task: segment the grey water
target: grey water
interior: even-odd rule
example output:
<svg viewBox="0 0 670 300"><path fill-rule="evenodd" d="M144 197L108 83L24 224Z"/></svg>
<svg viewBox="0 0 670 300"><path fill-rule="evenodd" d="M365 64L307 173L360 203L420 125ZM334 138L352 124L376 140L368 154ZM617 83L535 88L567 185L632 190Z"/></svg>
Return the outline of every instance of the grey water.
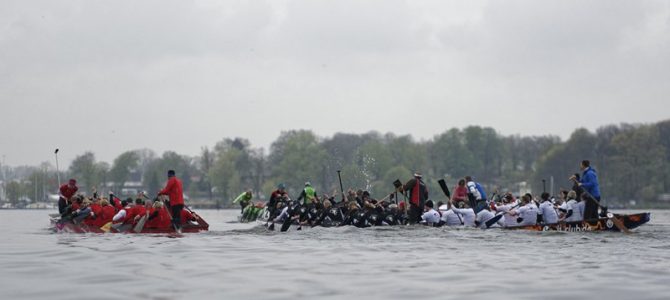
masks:
<svg viewBox="0 0 670 300"><path fill-rule="evenodd" d="M347 298L394 299L571 299L587 297L595 299L670 299L670 211L652 211L652 221L630 234L581 232L553 233L468 229L413 227L408 226L361 229L349 227L294 230L284 233L267 231L262 225L235 223L238 210L203 210L198 213L210 223L210 231L176 238L162 235L100 234L57 234L49 231L48 210L0 210L0 299L343 299Z"/></svg>

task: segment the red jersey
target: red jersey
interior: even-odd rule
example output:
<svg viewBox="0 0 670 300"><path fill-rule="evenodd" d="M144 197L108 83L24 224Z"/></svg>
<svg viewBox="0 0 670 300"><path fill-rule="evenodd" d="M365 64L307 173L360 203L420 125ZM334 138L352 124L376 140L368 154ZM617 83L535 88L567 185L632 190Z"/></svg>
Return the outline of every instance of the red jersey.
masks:
<svg viewBox="0 0 670 300"><path fill-rule="evenodd" d="M157 215L153 218L145 222L145 228L154 228L165 229L171 227L171 219L168 213L167 209L163 208L158 210L152 207L150 211L150 217L157 211Z"/></svg>
<svg viewBox="0 0 670 300"><path fill-rule="evenodd" d="M64 184L59 188L61 195L62 195L66 198L69 199L73 196L74 196L77 191L78 191L78 187L76 186L72 186L72 187L68 184Z"/></svg>
<svg viewBox="0 0 670 300"><path fill-rule="evenodd" d="M116 197L111 198L112 206L113 206L117 212L124 208L123 207L120 200Z"/></svg>
<svg viewBox="0 0 670 300"><path fill-rule="evenodd" d="M102 219L101 217L102 207L98 204L93 203L89 206L94 215L94 217L87 217L84 221L85 224L99 227L103 225L100 220Z"/></svg>
<svg viewBox="0 0 670 300"><path fill-rule="evenodd" d="M168 195L170 200L169 201L170 205L172 206L181 204L182 205L184 204L183 195L183 191L182 182L175 176L171 176L168 180L164 189L159 192L159 195Z"/></svg>
<svg viewBox="0 0 670 300"><path fill-rule="evenodd" d="M107 205L103 207L102 206L100 217L99 215L101 226L110 222L112 222L113 217L116 213L116 209L112 206L111 205Z"/></svg>

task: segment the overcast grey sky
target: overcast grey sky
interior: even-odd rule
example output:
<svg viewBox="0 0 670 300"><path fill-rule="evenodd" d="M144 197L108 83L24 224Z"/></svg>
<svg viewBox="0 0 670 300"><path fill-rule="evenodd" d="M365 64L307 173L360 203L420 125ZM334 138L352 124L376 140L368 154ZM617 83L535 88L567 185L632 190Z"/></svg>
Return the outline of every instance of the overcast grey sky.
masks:
<svg viewBox="0 0 670 300"><path fill-rule="evenodd" d="M110 161L124 150L143 148L192 155L226 137L245 136L257 147L267 147L285 129L311 129L322 137L338 132L362 133L372 130L410 135L427 140L449 128L471 125L493 126L502 134L542 135L555 134L565 138L578 126L594 130L601 125L624 122L652 122L670 118L670 6L667 1L350 1L346 0L326 1L14 1L2 0L0 16L0 150L9 165L34 164L53 159L53 149L60 147L63 165L86 150L94 151L100 160Z"/></svg>

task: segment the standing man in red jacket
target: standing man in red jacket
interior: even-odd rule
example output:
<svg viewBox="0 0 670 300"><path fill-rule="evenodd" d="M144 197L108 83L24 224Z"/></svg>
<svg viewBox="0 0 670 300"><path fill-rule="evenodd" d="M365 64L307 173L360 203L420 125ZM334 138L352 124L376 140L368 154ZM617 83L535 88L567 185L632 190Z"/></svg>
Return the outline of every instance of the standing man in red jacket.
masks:
<svg viewBox="0 0 670 300"><path fill-rule="evenodd" d="M75 179L69 179L68 183L60 186L59 191L59 199L58 204L59 212L61 215L65 213L67 206L71 204L71 199L75 194L78 190Z"/></svg>
<svg viewBox="0 0 670 300"><path fill-rule="evenodd" d="M181 212L184 206L183 193L183 189L181 180L176 177L174 170L169 170L167 174L168 178L165 188L158 193L160 195L168 195L170 208L172 215L172 225L179 234L181 231Z"/></svg>

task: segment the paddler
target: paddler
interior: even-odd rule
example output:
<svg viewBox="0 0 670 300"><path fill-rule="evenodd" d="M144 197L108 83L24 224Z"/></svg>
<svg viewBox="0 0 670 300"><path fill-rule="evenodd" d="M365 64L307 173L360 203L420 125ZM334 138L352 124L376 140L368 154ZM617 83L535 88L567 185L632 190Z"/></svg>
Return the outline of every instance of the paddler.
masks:
<svg viewBox="0 0 670 300"><path fill-rule="evenodd" d="M297 200L298 202L306 206L310 205L314 202L319 200L316 190L314 189L309 181L307 181L304 186L305 186ZM301 202L301 200L305 200L302 203Z"/></svg>
<svg viewBox="0 0 670 300"><path fill-rule="evenodd" d="M511 214L518 217L516 226L522 226L535 225L537 224L538 210L537 206L533 203L531 194L526 194L522 196L521 201L520 207L517 209L512 211Z"/></svg>
<svg viewBox="0 0 670 300"><path fill-rule="evenodd" d="M541 194L541 202L538 209L538 222L544 224L554 224L558 223L559 218L557 213L552 202L551 202L549 193L545 192Z"/></svg>
<svg viewBox="0 0 670 300"><path fill-rule="evenodd" d="M424 205L424 212L421 217L422 221L421 222L422 224L432 226L436 225L440 223L440 214L434 209L434 205L432 200L427 200Z"/></svg>
<svg viewBox="0 0 670 300"><path fill-rule="evenodd" d="M234 204L236 203L240 203L241 213L244 214L244 210L250 203L253 197L252 190L250 189L242 193L236 198L234 199L232 203Z"/></svg>

